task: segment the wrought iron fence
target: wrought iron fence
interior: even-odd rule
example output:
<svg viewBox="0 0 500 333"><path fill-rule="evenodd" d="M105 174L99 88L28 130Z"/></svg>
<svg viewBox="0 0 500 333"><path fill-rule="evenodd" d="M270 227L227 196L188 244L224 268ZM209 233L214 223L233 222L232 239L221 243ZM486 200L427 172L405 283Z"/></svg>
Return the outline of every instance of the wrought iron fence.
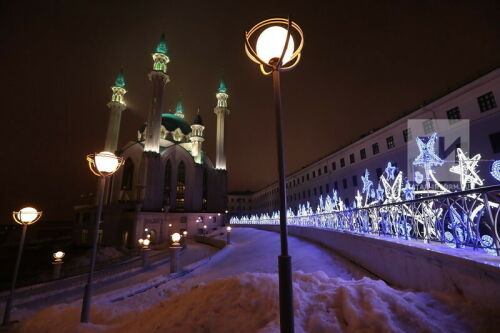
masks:
<svg viewBox="0 0 500 333"><path fill-rule="evenodd" d="M421 240L427 243L431 241L442 243L454 248L470 248L487 252L494 255L500 255L499 219L500 209L500 185L491 186L403 201L366 207L326 211L318 209L315 213L311 210L308 214L295 214L289 210L287 218L288 225L311 227L348 231L365 234L385 235L406 240ZM272 217L267 214L259 216L254 215L250 217L232 218L230 224L279 224L279 214L275 213Z"/></svg>

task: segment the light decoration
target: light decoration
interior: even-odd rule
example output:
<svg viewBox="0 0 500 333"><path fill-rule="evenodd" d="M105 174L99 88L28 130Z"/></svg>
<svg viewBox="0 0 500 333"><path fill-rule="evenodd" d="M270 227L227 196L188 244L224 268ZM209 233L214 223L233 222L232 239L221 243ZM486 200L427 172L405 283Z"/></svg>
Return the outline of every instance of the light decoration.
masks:
<svg viewBox="0 0 500 333"><path fill-rule="evenodd" d="M188 231L183 231L183 236L186 237L187 237L188 233Z"/></svg>
<svg viewBox="0 0 500 333"><path fill-rule="evenodd" d="M231 226L227 226L226 229L227 232L231 232L232 229Z"/></svg>
<svg viewBox="0 0 500 333"><path fill-rule="evenodd" d="M425 144L420 137L416 137L417 145L419 150L419 154L413 162L413 165L423 167L425 173L426 187L429 189L432 170L433 166L441 166L444 162L440 157L436 155L434 148L437 137L437 133L433 133Z"/></svg>
<svg viewBox="0 0 500 333"><path fill-rule="evenodd" d="M404 175L401 170L393 178L393 165L389 162L376 188L370 179L367 169L362 177L362 189L357 191L351 208L346 206L339 197L338 193L335 189L329 194L319 196L315 210L308 201L299 205L295 213L290 207L287 211L287 220L290 225L331 229L372 234L376 233L404 239L420 239L427 243L433 241L442 243L455 248L468 248L479 249L494 255L500 255L500 237L493 230L497 230L500 217L500 205L494 200L489 200L487 194L491 192L495 198L500 192L500 188L477 188L483 184L477 170L480 154L468 159L464 152L457 148L458 163L449 170L460 175L460 187L462 192L452 192L439 182L432 171L432 167L444 164L432 150L438 134L433 134L425 144L419 137L421 152L415 165L421 166L428 171L426 182L433 182L433 189L416 190L414 184L423 183L424 176L419 172L415 171L415 183L407 179L403 188ZM279 224L279 210L270 213L230 218L230 224ZM500 161L495 161L490 168L495 179L500 178Z"/></svg>
<svg viewBox="0 0 500 333"><path fill-rule="evenodd" d="M386 167L385 172L387 175L387 179L389 180L393 180L395 179L395 175L396 167L394 166L392 166L391 162L388 162L387 166Z"/></svg>
<svg viewBox="0 0 500 333"><path fill-rule="evenodd" d="M500 160L497 160L492 163L490 171L491 175L498 181L500 181Z"/></svg>
<svg viewBox="0 0 500 333"><path fill-rule="evenodd" d="M482 186L484 181L478 176L476 168L477 168L477 165L481 158L480 153L469 159L464 153L461 148L457 148L458 165L453 166L449 169L451 173L460 174L460 179L461 189L463 190L467 189L467 184L470 184L470 189L474 189L476 185Z"/></svg>

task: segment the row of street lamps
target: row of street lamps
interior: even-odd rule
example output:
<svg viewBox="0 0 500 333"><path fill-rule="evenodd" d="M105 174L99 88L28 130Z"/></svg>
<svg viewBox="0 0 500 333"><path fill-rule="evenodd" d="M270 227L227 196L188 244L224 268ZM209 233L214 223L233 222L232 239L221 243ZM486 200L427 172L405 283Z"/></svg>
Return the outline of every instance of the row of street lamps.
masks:
<svg viewBox="0 0 500 333"><path fill-rule="evenodd" d="M294 332L293 300L292 285L292 271L291 258L288 253L287 228L286 220L287 202L286 198L284 152L280 79L280 72L289 70L295 67L300 59L304 41L302 30L292 19L275 18L260 22L245 33L245 51L249 58L260 66L261 72L265 75L272 74L276 122L280 204L280 226L281 254L278 259L279 275L280 323L281 332ZM104 192L107 178L114 174L124 162L123 158L117 156L110 152L102 152L98 154L87 155L87 159L90 169L95 175L100 177L98 192L98 208L96 216L90 270L83 300L81 316L81 322L89 322L93 276L97 250L99 226L101 217ZM10 320L10 313L27 226L35 222L40 218L42 213L31 207L27 207L18 212L13 213L15 221L23 225L23 229L10 293L6 304L3 325L7 325ZM143 240L142 245L149 246L149 238ZM292 33L298 38L297 48ZM229 242L230 227L227 228L227 237ZM205 224L204 229L206 233L207 226ZM259 35L255 38L258 31Z"/></svg>

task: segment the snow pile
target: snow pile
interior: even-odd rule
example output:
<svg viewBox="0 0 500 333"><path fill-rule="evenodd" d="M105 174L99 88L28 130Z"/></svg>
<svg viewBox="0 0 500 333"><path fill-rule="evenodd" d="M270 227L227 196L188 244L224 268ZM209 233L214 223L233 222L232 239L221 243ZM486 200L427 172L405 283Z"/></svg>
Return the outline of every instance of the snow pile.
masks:
<svg viewBox="0 0 500 333"><path fill-rule="evenodd" d="M80 301L70 305L53 306L42 311L19 327L20 332L161 332L258 332L263 333L279 331L278 294L278 278L276 274L262 273L245 273L231 277L217 280L206 285L200 284L184 292L178 283L172 286L170 290L157 290L166 298L145 310L138 297L133 303L133 297L123 304L96 299L92 319L95 324L83 325L78 323L80 307ZM400 291L387 286L384 282L365 278L358 280L346 280L339 278L331 278L322 272L308 273L294 272L295 319L296 332L462 332L471 330L467 323L445 305L426 293Z"/></svg>

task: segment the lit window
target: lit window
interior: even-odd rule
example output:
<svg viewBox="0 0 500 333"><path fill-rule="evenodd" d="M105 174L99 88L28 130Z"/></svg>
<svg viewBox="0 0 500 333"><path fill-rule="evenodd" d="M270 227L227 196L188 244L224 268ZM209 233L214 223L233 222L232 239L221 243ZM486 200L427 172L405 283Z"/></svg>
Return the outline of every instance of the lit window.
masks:
<svg viewBox="0 0 500 333"><path fill-rule="evenodd" d="M364 148L360 150L360 156L361 160L365 159L366 157L366 152L365 148Z"/></svg>
<svg viewBox="0 0 500 333"><path fill-rule="evenodd" d="M386 138L387 146L388 149L391 149L395 147L394 140L393 136L391 136Z"/></svg>
<svg viewBox="0 0 500 333"><path fill-rule="evenodd" d="M433 119L428 119L424 121L423 120L423 125L424 133L427 134L434 132Z"/></svg>
<svg viewBox="0 0 500 333"><path fill-rule="evenodd" d="M489 92L485 94L478 97L477 99L480 109L481 112L484 112L494 108L497 106L496 103L495 98L492 92Z"/></svg>
<svg viewBox="0 0 500 333"><path fill-rule="evenodd" d="M457 120L461 119L460 111L459 107L455 107L447 111L447 118L449 119L449 123L452 124L456 122L457 122Z"/></svg>
<svg viewBox="0 0 500 333"><path fill-rule="evenodd" d="M403 130L403 135L404 141L405 143L412 139L412 135L411 130L410 128L406 128L408 129Z"/></svg>

